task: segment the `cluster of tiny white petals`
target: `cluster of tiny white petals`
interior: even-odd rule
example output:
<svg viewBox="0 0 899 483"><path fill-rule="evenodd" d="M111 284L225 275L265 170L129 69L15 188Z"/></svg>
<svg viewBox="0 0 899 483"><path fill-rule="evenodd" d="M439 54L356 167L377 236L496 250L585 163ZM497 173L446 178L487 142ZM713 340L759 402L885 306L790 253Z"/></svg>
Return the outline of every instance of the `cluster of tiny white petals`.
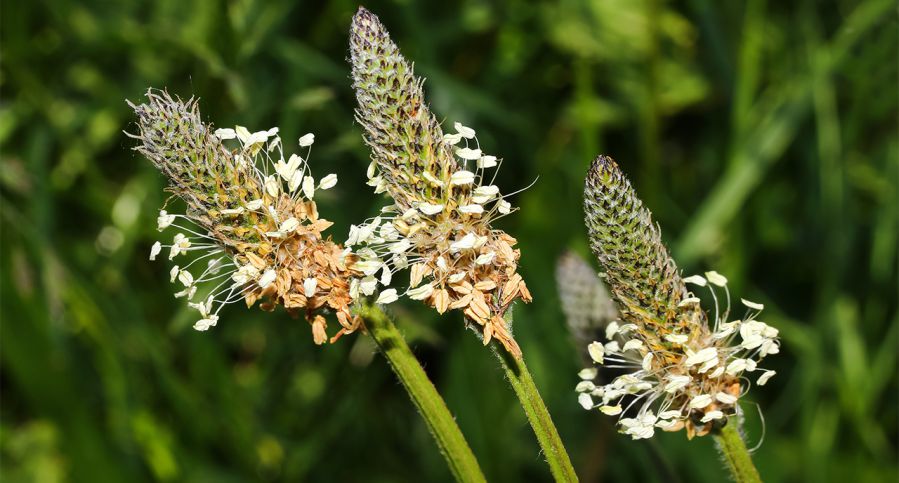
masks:
<svg viewBox="0 0 899 483"><path fill-rule="evenodd" d="M358 225L352 225L345 245L347 254L351 252L360 258L354 267L363 273L363 277L352 279L350 287L350 297L370 296L377 291L380 284L383 288L375 302L386 305L399 299L397 289L390 288L394 274L412 266L410 284L402 293L412 300L424 300L431 296L435 289L434 281L437 277L444 278L450 283L459 283L465 278L465 272L449 273L448 258L462 252L481 249L488 242L489 237L465 230L465 223L455 223L457 228L445 251L435 255L433 248L435 240L421 236L439 220L458 218L473 220L483 225L508 214L515 210L496 185L492 184L496 176L496 170L489 177L487 169L498 168L502 161L495 156L483 154L473 129L456 122L454 126L456 132L444 134L443 142L453 148L459 167L444 180L427 171L423 173L423 178L433 186L443 188L447 196L454 196L463 190L467 193L466 202L455 207L458 213L449 213L449 204L435 200L417 200L412 208L404 210L393 204L383 207L380 214ZM376 194L388 191L386 181L378 171L376 162L372 162L367 171L368 185L374 187ZM436 256L436 271L426 275L417 272L418 265ZM493 251L477 256L475 264L481 266L491 264L496 256Z"/></svg>
<svg viewBox="0 0 899 483"><path fill-rule="evenodd" d="M650 350L651 340L637 325L611 322L605 330L606 342L593 341L586 349L593 362L606 368L632 371L614 378L609 384L597 385L594 381L600 373L595 365L579 372L580 381L576 388L579 403L587 410L598 408L601 413L619 417L619 430L637 440L652 437L656 428L669 431L679 430L692 421L703 424L721 420L739 411L738 400L748 390L750 373L758 374L755 383L763 386L776 372L762 369L757 365L765 356L779 353L778 330L756 319L764 306L741 298L747 312L742 319L729 321L730 297L725 277L713 271L685 278L685 282L702 287L708 287L714 300L715 314L713 326L687 334L668 334L665 339L667 350ZM726 296L725 309L720 313L716 287L723 290ZM690 294L681 304L698 304L700 299Z"/></svg>
<svg viewBox="0 0 899 483"><path fill-rule="evenodd" d="M169 213L162 209L157 219L157 228L160 232L170 228L177 230L169 245L158 241L152 245L149 259L153 260L167 248L169 260L189 258L184 265L174 265L170 272L170 282L179 284L181 289L175 293L175 298L186 298L190 307L198 311L200 317L192 327L200 332L217 325L220 312L225 305L241 300L246 290L255 286L264 289L275 281L278 267L270 266L250 252L248 257L252 263L241 263L187 215ZM333 173L316 182L306 164L314 139L314 134L307 134L299 139L300 147L307 148L305 159L295 154L285 160L281 141L277 127L264 131L251 132L243 126L232 128L217 129L214 134L223 141L235 139L240 143L234 159L239 163L248 163L258 182L275 201L284 193L295 201L312 200L316 190L326 190L336 185L337 177ZM241 206L221 211L221 215L228 217L253 212L272 218L278 223L278 230L264 233L274 247L289 233L300 228L301 222L292 217L281 220L272 204L266 205L264 199L254 199ZM202 286L206 295L197 298L197 292Z"/></svg>

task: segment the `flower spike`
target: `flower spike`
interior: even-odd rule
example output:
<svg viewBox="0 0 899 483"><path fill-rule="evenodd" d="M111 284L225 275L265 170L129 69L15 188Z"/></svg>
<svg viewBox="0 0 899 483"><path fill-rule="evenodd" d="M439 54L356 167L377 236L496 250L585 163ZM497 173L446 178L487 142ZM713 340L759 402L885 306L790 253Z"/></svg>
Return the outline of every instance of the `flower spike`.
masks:
<svg viewBox="0 0 899 483"><path fill-rule="evenodd" d="M557 259L556 272L557 289L562 308L568 327L578 346L589 344L613 321L619 317L619 313L607 289L588 262L575 252L566 251Z"/></svg>
<svg viewBox="0 0 899 483"><path fill-rule="evenodd" d="M378 18L362 7L353 18L350 35L350 59L358 106L355 119L364 128L364 138L372 151L372 163L368 170L369 184L378 193L386 192L394 202L382 210L382 215L352 227L347 242L361 259L357 267L364 275L350 288L354 296L372 295L378 285L389 286L396 271L410 268L410 285L404 293L410 298L423 301L442 313L450 309L459 309L482 330L484 344L496 337L517 358L521 352L502 316L515 300L531 301L531 296L516 267L521 253L513 247L517 240L502 231L491 228L492 221L514 210L493 182L495 176L486 170L499 166L498 158L483 153L474 130L456 122L453 133L445 133L425 102L422 79L418 78Z"/></svg>
<svg viewBox="0 0 899 483"><path fill-rule="evenodd" d="M265 311L282 304L292 315L303 314L311 325L315 343L327 342L325 311L334 311L342 328L332 340L359 327L359 320L350 313L349 278L358 274L354 266L356 257L344 254L342 248L321 234L332 224L319 216L313 197L316 189L328 189L336 185L336 175L328 175L316 184L304 157L294 154L285 160L282 143L277 128L254 132L240 126L215 130L201 119L196 100L173 99L168 92L151 90L147 91L147 102L139 105L129 103L137 116L138 135L130 135L141 142L134 149L146 157L168 178L170 191L186 203L185 214L174 214L161 209L157 221L158 230L177 229L170 244L154 243L149 257L152 261L166 249L168 259L190 258L172 268L170 280L183 288L175 296L185 298L201 315L194 328L203 332L216 325L223 305L243 299L249 307L258 301ZM299 140L301 147L310 147L313 138L310 133Z"/></svg>
<svg viewBox="0 0 899 483"><path fill-rule="evenodd" d="M761 304L742 300L747 309L741 320L730 320L730 295L725 277L715 271L683 278L662 242L660 230L617 165L610 157L600 156L592 163L585 186L585 212L591 247L604 269L605 279L620 309L621 320L610 323L605 330L606 343L595 341L588 345L587 351L594 364L633 371L617 377L605 385L594 384L598 371L593 367L580 371L581 381L576 388L579 402L585 409L597 408L605 414L618 416L620 430L636 439L650 438L657 427L667 432L686 428L688 437L701 436L724 424L728 416L739 412L738 399L744 395L749 385L748 373L760 372L755 384L764 385L774 372L759 369L758 364L766 355L779 353L778 330L756 319L763 308ZM709 289L716 312L711 321L700 305L700 299L688 290L688 284ZM721 311L718 294L724 292L724 307Z"/></svg>

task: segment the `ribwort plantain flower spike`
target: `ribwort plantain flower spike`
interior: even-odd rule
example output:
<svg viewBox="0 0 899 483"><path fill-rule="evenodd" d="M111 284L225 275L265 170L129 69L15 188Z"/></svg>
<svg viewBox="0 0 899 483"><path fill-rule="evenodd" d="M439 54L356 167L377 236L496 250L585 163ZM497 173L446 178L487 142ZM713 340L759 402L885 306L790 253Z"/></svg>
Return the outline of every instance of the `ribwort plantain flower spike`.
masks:
<svg viewBox="0 0 899 483"><path fill-rule="evenodd" d="M585 212L592 250L604 268L604 277L621 312L621 320L610 323L605 330L606 343L595 341L588 345L587 352L594 363L608 368L632 370L604 385L596 385L597 367L589 367L581 371L577 390L582 407L619 417L620 430L636 439L650 438L657 428L667 431L686 429L688 437L704 435L726 423L727 417L739 412L738 400L750 386L749 373L759 373L755 384L764 385L775 372L759 369L758 364L766 355L779 353L778 330L756 319L764 306L741 299L746 311L741 320L730 320L731 301L726 278L714 271L683 278L662 242L660 230L617 165L610 157L598 156L592 165L585 186ZM686 288L688 284L709 289L716 310L711 323L700 305L700 299Z"/></svg>
<svg viewBox="0 0 899 483"><path fill-rule="evenodd" d="M385 192L394 200L381 214L351 229L346 245L354 247L360 260L356 267L364 274L350 287L354 296L372 295L379 285L390 286L395 272L410 268L410 285L404 293L409 298L423 301L442 313L449 309L459 309L482 330L485 346L494 337L511 353L520 358L520 351L502 315L517 298L529 303L531 296L517 269L520 252L513 248L517 240L502 231L491 228L492 221L513 211L512 207L494 184L495 174L488 171L502 163L497 157L483 154L474 130L459 123L454 124L454 132L446 135L425 102L422 79L418 78L377 17L361 7L353 18L350 36L350 59L358 106L355 117L364 130L364 139L372 150L372 162L368 170L369 183L377 193Z"/></svg>
<svg viewBox="0 0 899 483"><path fill-rule="evenodd" d="M174 99L166 92L149 89L144 104L129 103L137 116L138 134L131 136L140 142L134 149L150 160L169 180L168 190L184 201L187 210L182 214L170 213L163 207L157 219L159 230L174 229L176 233L168 245L157 241L151 248L150 259L154 260L166 248L169 260L188 258L171 269L171 281L183 287L174 297L186 299L201 315L194 328L202 332L216 325L223 306L243 299L249 308L260 300L260 307L270 311L280 304L293 316L303 315L311 325L314 341L321 345L328 340L324 312L334 312L341 327L332 340L359 328L360 320L350 313L349 279L359 274L354 267L356 259L321 233L332 224L319 216L314 198L315 191L329 189L336 184L336 176L331 174L316 182L307 163L314 137L308 134L299 139L299 146L305 149L305 157L294 154L285 159L278 128L252 132L241 126L216 130L202 121L196 99Z"/></svg>
<svg viewBox="0 0 899 483"><path fill-rule="evenodd" d="M614 320L618 319L619 313L611 296L591 265L579 255L573 252L565 252L558 259L556 265L556 277L558 293L567 324L578 346L590 343Z"/></svg>

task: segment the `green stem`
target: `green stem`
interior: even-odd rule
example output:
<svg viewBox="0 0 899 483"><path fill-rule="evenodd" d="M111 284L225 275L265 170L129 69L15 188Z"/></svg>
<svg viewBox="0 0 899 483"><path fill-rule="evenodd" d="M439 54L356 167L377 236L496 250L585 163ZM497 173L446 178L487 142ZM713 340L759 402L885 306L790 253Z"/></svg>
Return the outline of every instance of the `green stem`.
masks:
<svg viewBox="0 0 899 483"><path fill-rule="evenodd" d="M462 482L486 482L485 478L474 455L444 401L426 374L395 325L383 311L374 306L363 306L357 312L364 320L366 329L388 361L426 423L456 480Z"/></svg>
<svg viewBox="0 0 899 483"><path fill-rule="evenodd" d="M761 479L758 472L753 463L749 452L741 435L740 435L737 418L732 418L715 437L719 449L725 460L735 482L740 483L760 483Z"/></svg>
<svg viewBox="0 0 899 483"><path fill-rule="evenodd" d="M556 428L523 359L516 359L497 342L490 346L499 360L536 436L546 458L555 481L560 482L577 482L578 478ZM511 309L505 317L511 327Z"/></svg>

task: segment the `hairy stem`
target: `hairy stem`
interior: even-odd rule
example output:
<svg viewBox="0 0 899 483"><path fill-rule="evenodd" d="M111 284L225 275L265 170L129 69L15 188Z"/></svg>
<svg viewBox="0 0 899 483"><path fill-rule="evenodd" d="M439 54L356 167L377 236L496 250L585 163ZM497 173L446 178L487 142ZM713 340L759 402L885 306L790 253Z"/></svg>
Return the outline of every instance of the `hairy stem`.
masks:
<svg viewBox="0 0 899 483"><path fill-rule="evenodd" d="M522 357L516 358L501 346L495 343L490 346L499 360L537 438L554 478L558 482L576 482L578 479L566 450L556 428ZM510 310L506 315L506 320L511 327L512 318Z"/></svg>
<svg viewBox="0 0 899 483"><path fill-rule="evenodd" d="M740 483L760 483L761 479L758 472L753 463L749 452L739 431L737 419L733 418L724 426L719 434L715 436L718 448L722 455L735 482Z"/></svg>
<svg viewBox="0 0 899 483"><path fill-rule="evenodd" d="M456 480L460 482L486 482L485 478L474 455L450 411L407 344L396 326L384 312L375 306L364 306L356 312L364 319L365 327L378 346L409 395L428 427Z"/></svg>

